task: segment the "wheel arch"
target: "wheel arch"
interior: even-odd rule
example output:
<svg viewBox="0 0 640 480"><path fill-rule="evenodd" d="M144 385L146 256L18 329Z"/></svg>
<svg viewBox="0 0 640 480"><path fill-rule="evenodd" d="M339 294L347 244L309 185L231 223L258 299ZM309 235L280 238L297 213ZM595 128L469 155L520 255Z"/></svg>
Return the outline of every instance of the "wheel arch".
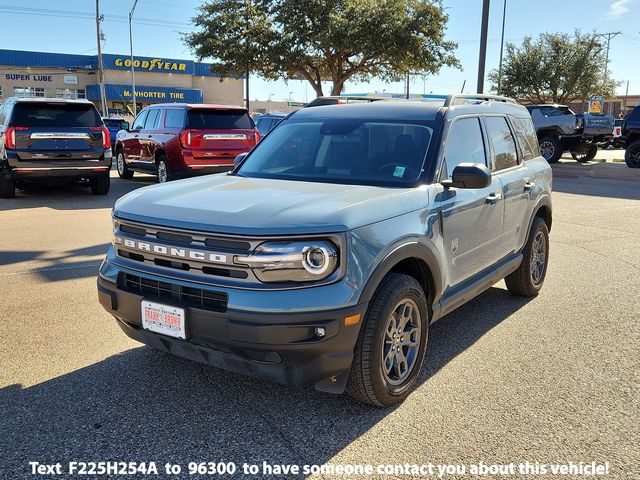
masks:
<svg viewBox="0 0 640 480"><path fill-rule="evenodd" d="M535 218L539 217L543 219L547 225L549 232L551 231L552 223L552 210L551 199L549 195L545 195L539 200L534 209L531 218L530 218L527 232L530 232Z"/></svg>
<svg viewBox="0 0 640 480"><path fill-rule="evenodd" d="M156 166L161 157L164 157L165 161L167 161L167 157L168 158L164 149L162 148L157 148L154 153L154 160L156 164Z"/></svg>
<svg viewBox="0 0 640 480"><path fill-rule="evenodd" d="M430 247L416 239L398 245L387 254L370 276L360 297L359 303L371 301L385 276L392 272L405 274L411 276L417 280L423 288L429 305L433 305L434 301L439 298L442 288L442 282L440 268L435 255Z"/></svg>

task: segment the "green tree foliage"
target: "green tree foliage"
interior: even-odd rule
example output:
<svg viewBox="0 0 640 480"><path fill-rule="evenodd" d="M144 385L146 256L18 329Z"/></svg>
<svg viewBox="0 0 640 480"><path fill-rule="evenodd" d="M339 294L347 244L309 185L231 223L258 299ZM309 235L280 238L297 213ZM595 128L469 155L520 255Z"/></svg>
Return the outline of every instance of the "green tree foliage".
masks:
<svg viewBox="0 0 640 480"><path fill-rule="evenodd" d="M619 83L610 79L605 80L605 49L595 34L583 34L577 31L572 35L564 33L543 33L536 40L526 36L520 48L512 43L507 43L505 60L503 66L500 94L535 103L567 103L597 94L612 96ZM494 91L498 91L498 70L493 70L489 76Z"/></svg>
<svg viewBox="0 0 640 480"><path fill-rule="evenodd" d="M185 40L199 58L213 58L215 70L227 76L242 75L248 70L270 79L304 78L309 81L318 95L323 95L322 80L331 80L333 85L331 94L339 95L348 79L365 81L373 76L392 81L402 79L407 72L437 73L442 66L459 66L458 61L452 53L457 45L444 39L445 30L448 19L439 0L246 0L209 0L202 5L193 21L197 30L185 36Z"/></svg>

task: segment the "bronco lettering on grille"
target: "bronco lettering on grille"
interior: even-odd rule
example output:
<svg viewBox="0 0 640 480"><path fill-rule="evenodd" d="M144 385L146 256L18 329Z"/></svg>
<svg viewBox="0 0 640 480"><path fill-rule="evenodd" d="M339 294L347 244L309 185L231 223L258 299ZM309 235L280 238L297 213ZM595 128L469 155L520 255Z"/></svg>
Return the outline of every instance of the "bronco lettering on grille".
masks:
<svg viewBox="0 0 640 480"><path fill-rule="evenodd" d="M164 256L178 258L193 260L202 262L219 263L227 263L227 256L221 254L185 248L179 247L174 247L148 242L139 241L127 238L116 236L115 243L124 247L142 252L153 253Z"/></svg>

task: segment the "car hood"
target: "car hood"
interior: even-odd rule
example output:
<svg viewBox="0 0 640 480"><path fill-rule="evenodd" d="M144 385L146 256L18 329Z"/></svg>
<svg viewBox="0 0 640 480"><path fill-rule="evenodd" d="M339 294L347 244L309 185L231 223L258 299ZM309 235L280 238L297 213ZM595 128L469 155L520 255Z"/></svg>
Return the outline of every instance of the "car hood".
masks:
<svg viewBox="0 0 640 480"><path fill-rule="evenodd" d="M428 206L428 191L426 187L408 188L395 188L251 178L220 174L206 176L145 187L129 193L116 202L113 215L121 219L176 228L217 233L252 235L330 233L346 231Z"/></svg>

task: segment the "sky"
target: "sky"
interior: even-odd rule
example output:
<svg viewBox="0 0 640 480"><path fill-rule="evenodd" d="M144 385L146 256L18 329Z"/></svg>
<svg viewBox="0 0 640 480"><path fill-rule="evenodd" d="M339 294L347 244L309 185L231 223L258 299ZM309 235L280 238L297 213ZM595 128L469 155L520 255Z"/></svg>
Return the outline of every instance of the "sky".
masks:
<svg viewBox="0 0 640 480"><path fill-rule="evenodd" d="M609 69L613 78L623 82L617 93L624 94L629 80L629 94L640 94L640 0L507 0L505 41L519 44L526 35L535 36L543 32L573 32L576 28L586 32L608 33L618 31L623 32L611 40ZM0 48L75 54L97 54L94 0L0 0L0 17L2 28ZM477 76L482 0L444 0L443 4L449 17L446 38L459 44L454 54L461 60L462 70L444 68L436 75L412 78L410 89L414 93L459 93L466 80L464 92L475 92ZM191 21L201 0L138 0L133 23L134 55L186 59L196 59L182 40L181 34L193 30ZM128 14L134 0L100 0L101 12L105 17L101 27L106 38L102 45L103 53L125 54L129 53ZM250 99L266 100L271 95L274 100L306 101L314 97L313 89L304 81L268 81L252 76ZM487 73L499 64L503 0L491 0L487 56ZM383 92L403 92L403 84L375 80L365 84L350 82L346 84L345 93ZM325 94L329 93L331 87L327 84Z"/></svg>

